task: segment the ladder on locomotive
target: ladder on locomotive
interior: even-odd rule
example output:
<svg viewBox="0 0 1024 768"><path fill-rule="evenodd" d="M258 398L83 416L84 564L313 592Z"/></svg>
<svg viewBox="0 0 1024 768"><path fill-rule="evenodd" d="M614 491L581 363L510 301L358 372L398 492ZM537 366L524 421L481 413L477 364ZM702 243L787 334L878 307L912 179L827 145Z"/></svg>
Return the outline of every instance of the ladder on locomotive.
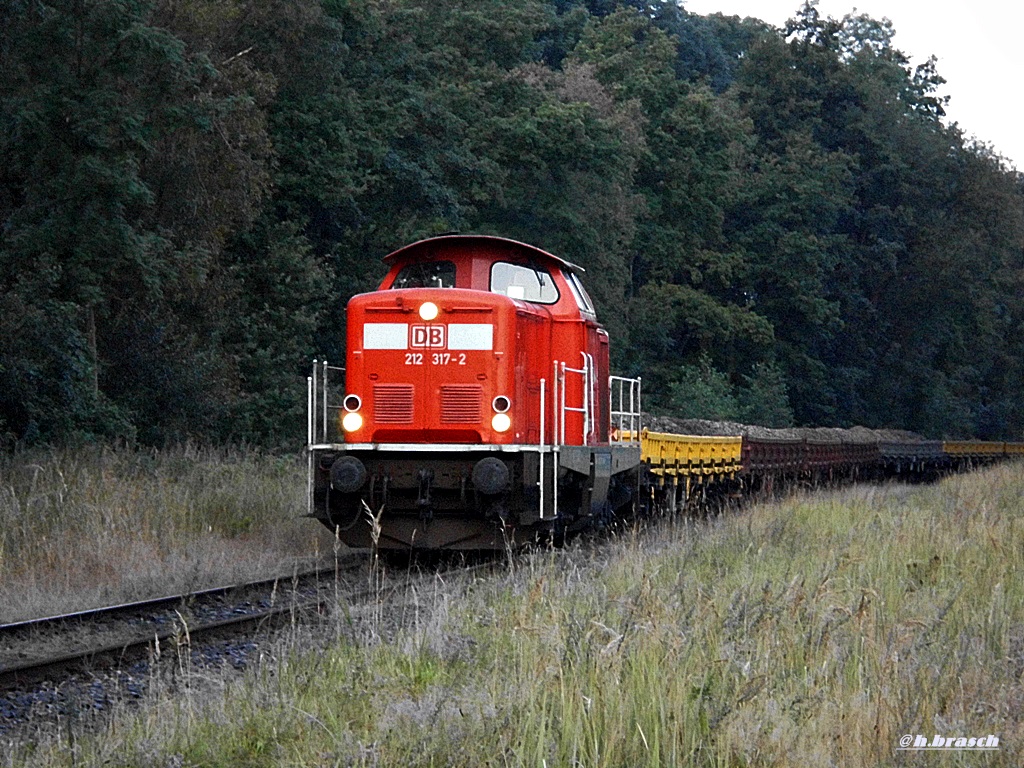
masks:
<svg viewBox="0 0 1024 768"><path fill-rule="evenodd" d="M558 486L559 454L565 443L566 428L565 423L567 413L581 413L582 445L592 445L596 436L596 414L594 388L596 374L593 356L582 351L582 368L577 369L557 360L553 362L552 395L552 442L547 444L546 414L546 379L540 379L540 432L538 485L540 490L539 515L541 520L558 518ZM613 444L639 444L641 410L640 403L641 379L616 376L608 376L609 418L608 433ZM579 406L566 404L567 374L580 376L582 380L582 396ZM550 515L546 515L546 458L547 453L551 455L550 483L552 498Z"/></svg>

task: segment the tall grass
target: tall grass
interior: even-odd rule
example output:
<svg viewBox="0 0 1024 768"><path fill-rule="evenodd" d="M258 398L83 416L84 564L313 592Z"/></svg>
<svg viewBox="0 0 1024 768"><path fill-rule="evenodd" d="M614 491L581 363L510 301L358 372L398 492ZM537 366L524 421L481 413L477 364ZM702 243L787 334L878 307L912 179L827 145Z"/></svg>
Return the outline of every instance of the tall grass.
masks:
<svg viewBox="0 0 1024 768"><path fill-rule="evenodd" d="M112 601L171 592L205 584L260 574L275 566L312 553L323 541L313 521L298 519L305 511L305 469L297 459L237 450L182 447L162 452L130 451L96 447L0 456L0 622Z"/></svg>
<svg viewBox="0 0 1024 768"><path fill-rule="evenodd" d="M457 591L440 584L396 613L374 614L372 632L338 632L345 639L322 646L297 632L258 673L197 698L167 697L112 724L102 739L48 745L29 753L40 764L259 766L296 765L736 766L751 765L1019 765L1024 752L1024 589L1024 466L1014 465L951 479L932 487L860 487L760 506L705 523L679 522L624 536L607 547L553 552L510 561L508 576ZM990 754L897 752L901 734L998 735L1001 749Z"/></svg>

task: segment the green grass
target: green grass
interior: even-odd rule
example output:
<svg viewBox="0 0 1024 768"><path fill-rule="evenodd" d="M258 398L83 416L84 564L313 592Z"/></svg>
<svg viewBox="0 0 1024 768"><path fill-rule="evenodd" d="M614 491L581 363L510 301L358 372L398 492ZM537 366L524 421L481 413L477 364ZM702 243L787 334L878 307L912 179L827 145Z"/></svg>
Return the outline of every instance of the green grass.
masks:
<svg viewBox="0 0 1024 768"><path fill-rule="evenodd" d="M48 766L79 764L208 766L355 765L380 766L507 765L518 766L1019 765L1024 752L1024 588L1024 466L1017 463L920 487L857 487L748 508L706 523L679 522L628 535L597 549L571 549L513 560L507 575L457 591L440 584L401 610L402 626L386 611L340 621L333 641L315 640L301 627L277 647L259 672L238 681L196 686L190 695L168 695L114 720L100 738L57 741L19 753L26 761ZM897 753L898 738L907 734L999 735L1001 748L995 753Z"/></svg>
<svg viewBox="0 0 1024 768"><path fill-rule="evenodd" d="M314 553L317 547L332 545L313 522L299 518L305 511L305 468L297 458L186 446L159 453L90 447L0 457L0 622L178 591L260 575Z"/></svg>

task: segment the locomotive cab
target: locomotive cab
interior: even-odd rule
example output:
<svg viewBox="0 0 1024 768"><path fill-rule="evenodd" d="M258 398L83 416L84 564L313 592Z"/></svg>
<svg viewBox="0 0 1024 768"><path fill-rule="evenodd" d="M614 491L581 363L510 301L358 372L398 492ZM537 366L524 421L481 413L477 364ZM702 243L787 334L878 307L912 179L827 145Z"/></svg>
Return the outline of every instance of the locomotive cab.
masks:
<svg viewBox="0 0 1024 768"><path fill-rule="evenodd" d="M311 494L313 514L353 545L497 548L609 512L613 478L639 465L639 447L610 442L610 420L608 335L597 322L593 306L580 281L582 269L537 248L497 237L444 236L415 243L385 257L390 268L377 291L356 296L349 302L344 400L339 414L341 441L311 446ZM635 412L639 412L639 382L635 383ZM376 527L368 525L369 515L379 520Z"/></svg>

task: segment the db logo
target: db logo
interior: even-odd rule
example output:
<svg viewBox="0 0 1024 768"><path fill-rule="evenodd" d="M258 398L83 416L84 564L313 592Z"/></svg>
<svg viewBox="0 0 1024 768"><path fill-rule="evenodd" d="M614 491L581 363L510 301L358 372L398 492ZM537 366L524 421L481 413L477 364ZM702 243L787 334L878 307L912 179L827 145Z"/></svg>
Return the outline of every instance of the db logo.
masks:
<svg viewBox="0 0 1024 768"><path fill-rule="evenodd" d="M442 325L410 325L410 348L436 348L443 349L446 345L445 330L446 326Z"/></svg>

